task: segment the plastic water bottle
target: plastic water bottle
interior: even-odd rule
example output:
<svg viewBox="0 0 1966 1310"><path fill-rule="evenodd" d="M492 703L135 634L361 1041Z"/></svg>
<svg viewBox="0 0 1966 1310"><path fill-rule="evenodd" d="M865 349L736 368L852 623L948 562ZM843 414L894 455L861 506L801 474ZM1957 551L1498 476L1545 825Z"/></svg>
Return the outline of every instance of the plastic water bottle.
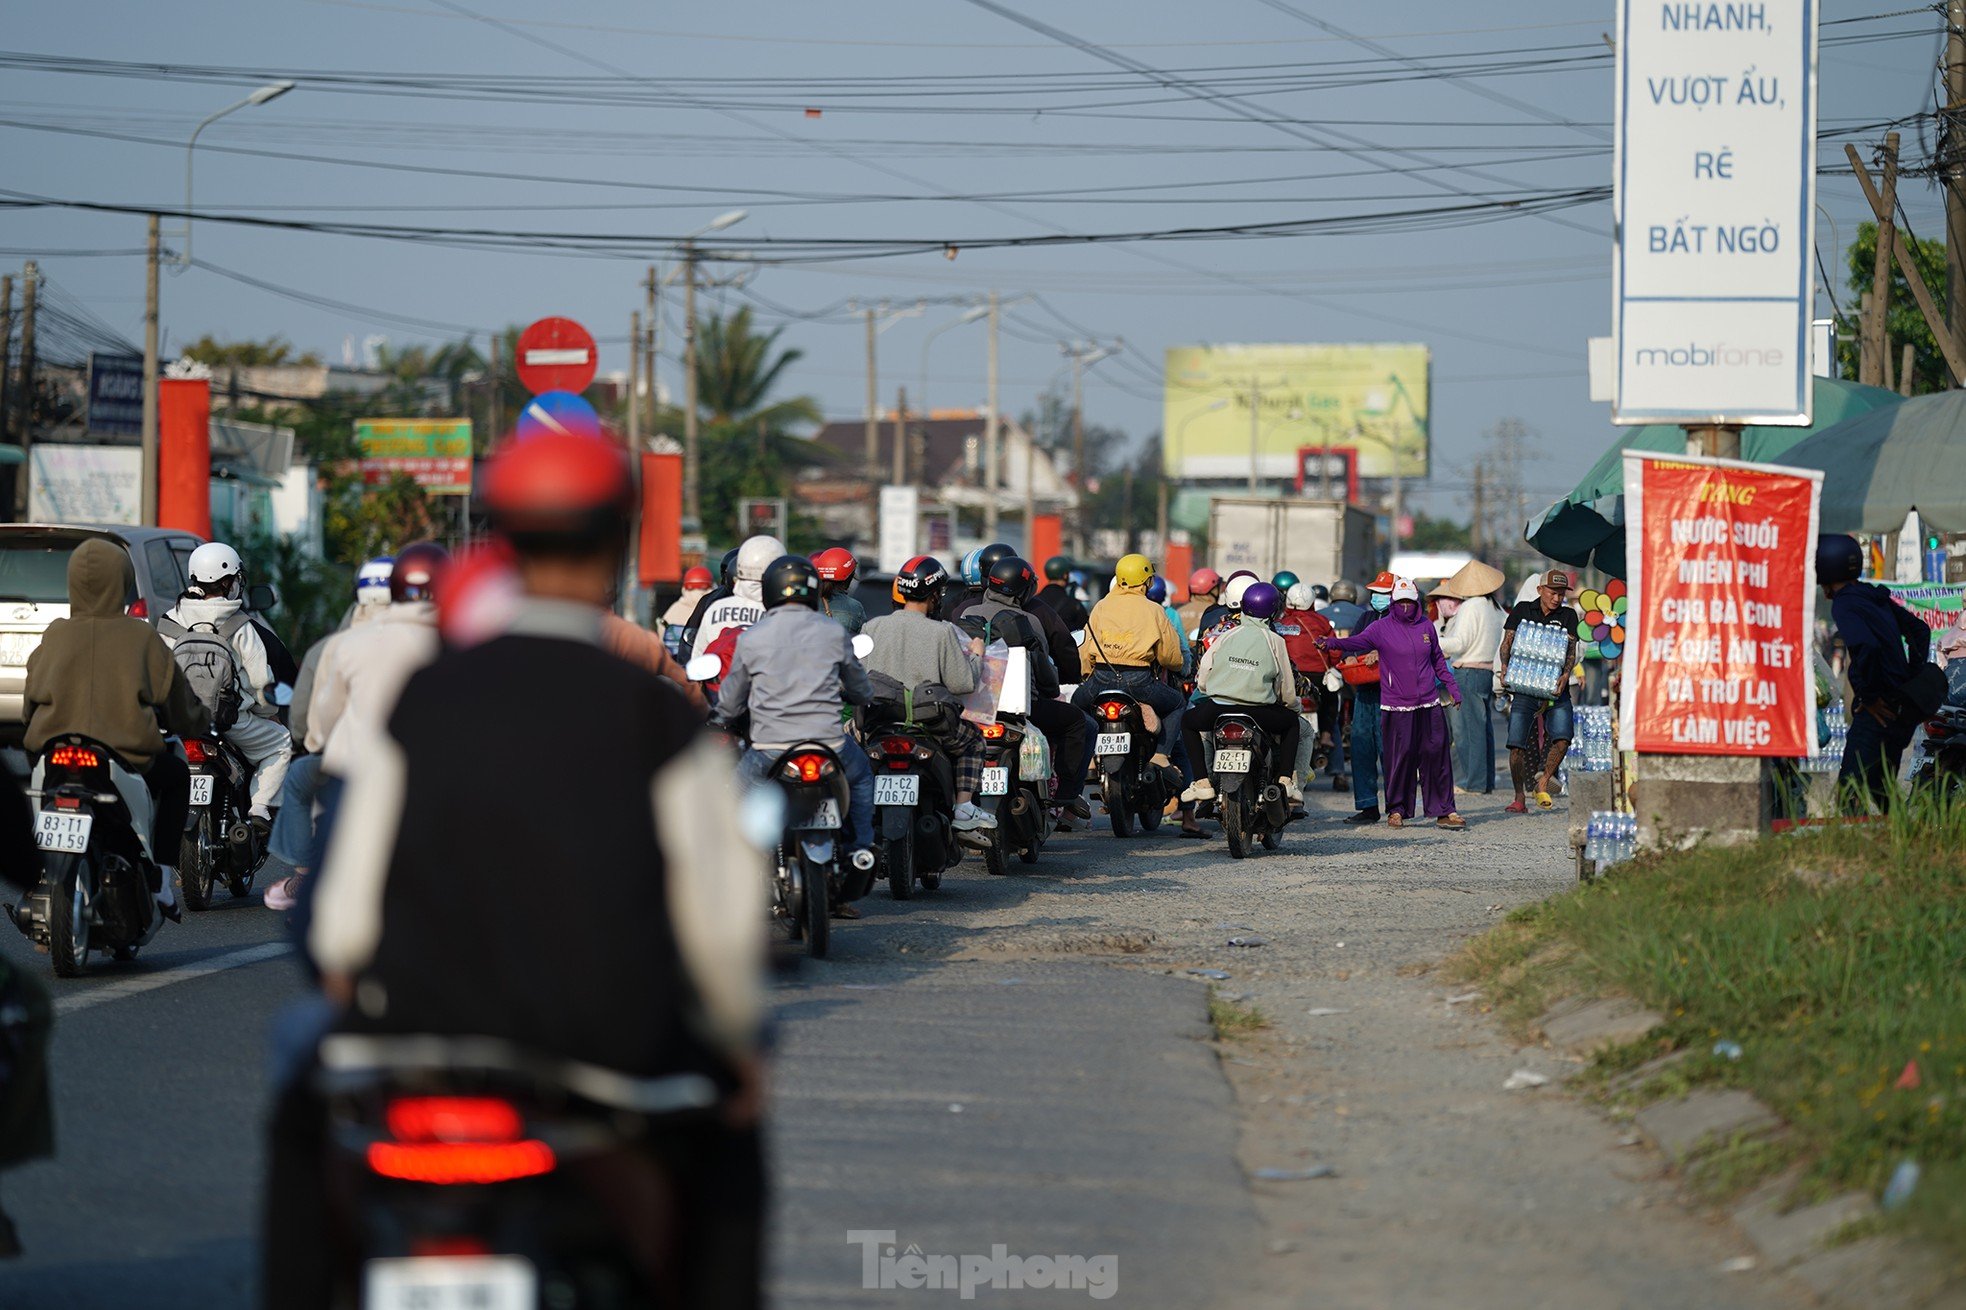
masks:
<svg viewBox="0 0 1966 1310"><path fill-rule="evenodd" d="M1601 863L1602 856L1603 819L1601 813L1593 811L1587 823L1586 846L1585 855L1588 860L1594 863Z"/></svg>

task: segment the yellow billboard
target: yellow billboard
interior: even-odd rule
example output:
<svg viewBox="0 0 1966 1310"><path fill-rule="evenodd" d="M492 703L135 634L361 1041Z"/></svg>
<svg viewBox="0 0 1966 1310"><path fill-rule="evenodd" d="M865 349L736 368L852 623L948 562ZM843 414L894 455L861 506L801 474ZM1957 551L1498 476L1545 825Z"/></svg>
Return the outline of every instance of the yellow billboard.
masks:
<svg viewBox="0 0 1966 1310"><path fill-rule="evenodd" d="M1351 465L1355 476L1422 478L1429 470L1430 349L1420 344L1256 344L1172 347L1166 351L1163 451L1168 476L1189 479L1247 478L1253 465L1259 480L1298 480L1310 468L1313 477L1325 450L1333 452L1333 465Z"/></svg>

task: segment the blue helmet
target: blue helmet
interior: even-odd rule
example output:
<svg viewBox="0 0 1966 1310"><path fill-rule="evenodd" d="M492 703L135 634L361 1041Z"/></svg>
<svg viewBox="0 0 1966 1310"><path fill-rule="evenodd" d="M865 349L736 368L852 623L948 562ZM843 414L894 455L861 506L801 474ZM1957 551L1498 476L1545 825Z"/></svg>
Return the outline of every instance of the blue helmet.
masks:
<svg viewBox="0 0 1966 1310"><path fill-rule="evenodd" d="M974 587L982 587L984 579L981 559L984 548L976 548L963 555L960 566L961 575L965 584Z"/></svg>
<svg viewBox="0 0 1966 1310"><path fill-rule="evenodd" d="M1168 585L1165 578L1156 574L1148 582L1145 589L1146 598L1156 604L1165 604L1168 594Z"/></svg>
<svg viewBox="0 0 1966 1310"><path fill-rule="evenodd" d="M358 570L355 581L355 596L358 603L381 605L390 603L390 585L394 564L394 556L378 556L363 563Z"/></svg>

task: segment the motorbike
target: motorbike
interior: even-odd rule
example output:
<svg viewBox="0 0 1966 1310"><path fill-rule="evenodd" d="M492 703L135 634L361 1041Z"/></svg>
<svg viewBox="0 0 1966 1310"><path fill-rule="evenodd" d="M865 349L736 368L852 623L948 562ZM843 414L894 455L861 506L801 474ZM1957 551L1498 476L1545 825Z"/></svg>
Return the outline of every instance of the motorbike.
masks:
<svg viewBox="0 0 1966 1310"><path fill-rule="evenodd" d="M1272 760L1273 744L1251 716L1225 712L1218 717L1211 732L1209 775L1216 794L1215 807L1233 858L1242 859L1249 854L1251 837L1259 838L1265 850L1277 850L1290 814L1290 802L1282 787L1273 780L1279 771Z"/></svg>
<svg viewBox="0 0 1966 1310"><path fill-rule="evenodd" d="M1966 659L1956 658L1947 664L1949 691L1947 700L1924 725L1924 734L1912 772L1913 789L1922 789L1954 801L1966 800Z"/></svg>
<svg viewBox="0 0 1966 1310"><path fill-rule="evenodd" d="M48 743L34 763L29 794L36 804L36 841L44 856L44 880L9 914L21 932L50 953L56 977L81 975L92 952L107 952L120 961L130 960L158 932L163 916L154 899L162 874L148 846L154 806L143 778L105 746L79 734L63 734Z"/></svg>
<svg viewBox="0 0 1966 1310"><path fill-rule="evenodd" d="M313 1083L326 1109L327 1230L342 1235L331 1270L335 1304L397 1310L409 1307L632 1307L660 1305L674 1250L667 1231L679 1199L659 1163L665 1141L679 1140L717 1104L716 1087L705 1075L683 1074L648 1079L532 1053L491 1038L383 1037L336 1034L322 1040Z"/></svg>
<svg viewBox="0 0 1966 1310"><path fill-rule="evenodd" d="M829 949L832 906L864 895L872 875L849 869L841 840L850 801L846 773L835 750L821 743L809 741L792 746L773 759L764 776L784 791L786 824L774 864L773 915L788 926L793 941L804 940L808 956L824 959ZM858 889L848 883L849 873L854 874Z"/></svg>
<svg viewBox="0 0 1966 1310"><path fill-rule="evenodd" d="M989 842L983 852L987 872L1000 877L1008 873L1008 855L1014 853L1026 864L1035 864L1044 845L1057 826L1050 794L1052 787L1048 744L1040 731L1023 716L999 712L998 722L981 727L985 748L985 762L978 802L988 806L997 819L997 827L987 832Z"/></svg>
<svg viewBox="0 0 1966 1310"><path fill-rule="evenodd" d="M191 775L191 817L181 842L178 865L185 906L194 912L209 909L216 884L222 881L235 899L249 896L256 875L267 859L267 841L258 837L249 820L251 765L237 748L215 733L206 737L184 738L183 747Z"/></svg>
<svg viewBox="0 0 1966 1310"><path fill-rule="evenodd" d="M1101 773L1101 792L1115 837L1131 837L1136 821L1144 832L1159 828L1167 803L1181 790L1169 776L1174 770L1155 766L1151 761L1158 748L1157 735L1147 729L1142 704L1124 690L1106 689L1095 696L1093 715L1097 731L1093 748Z"/></svg>
<svg viewBox="0 0 1966 1310"><path fill-rule="evenodd" d="M874 769L875 837L878 860L895 900L912 898L916 887L933 891L940 887L944 872L959 862L963 854L953 824L955 789L954 770L935 737L920 725L904 721L884 722L875 717L867 750Z"/></svg>

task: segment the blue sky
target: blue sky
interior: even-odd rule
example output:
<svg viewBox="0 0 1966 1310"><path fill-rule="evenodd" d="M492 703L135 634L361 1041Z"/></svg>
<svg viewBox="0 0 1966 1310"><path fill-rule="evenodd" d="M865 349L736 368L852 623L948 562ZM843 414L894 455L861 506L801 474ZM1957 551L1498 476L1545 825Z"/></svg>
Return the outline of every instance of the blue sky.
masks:
<svg viewBox="0 0 1966 1310"><path fill-rule="evenodd" d="M200 210L293 219L661 236L686 233L733 207L751 211L732 239L998 236L1170 229L1415 209L1608 184L1611 68L1601 55L1612 7L1545 0L1481 6L1425 0L1394 7L1232 0L1208 6L1150 1L730 0L718 6L609 2L526 7L511 0L185 0L168 11L131 0L14 8L0 46L13 53L238 68L491 78L490 98L338 92L313 85L215 124L201 140L195 197ZM1587 401L1583 340L1609 326L1609 203L1559 212L1415 232L995 250L760 268L745 290L711 295L790 323L785 339L807 352L790 381L838 417L863 409L863 335L841 303L1038 294L1008 316L1003 361L1005 407L1020 411L1058 371L1062 336L1125 337L1127 356L1089 375L1087 416L1142 435L1159 426L1161 350L1203 341L1425 341L1435 352L1433 508L1456 511L1487 427L1510 415L1539 431L1542 456L1525 477L1532 502L1563 493L1614 437L1605 407ZM482 250L201 223L196 256L235 273L362 308L358 314L298 303L197 267L164 281L168 340L279 334L329 357L379 331L400 345L447 335L375 319L375 312L484 329L561 312L594 328L618 368L645 261L544 250ZM198 119L244 94L230 85L5 69L0 75L0 185L21 193L131 205L181 204L185 139ZM0 210L0 263L38 252L50 278L133 339L141 331L141 260L58 253L140 247L141 218L51 210ZM1824 29L1879 39L1824 49L1821 111L1824 128L1876 123L1931 109L1939 19L1921 14ZM972 323L936 337L927 382L932 405L976 405L983 395L983 332ZM882 335L881 395L921 390L924 340L963 308L935 302ZM1832 266L1865 210L1852 179L1822 177L1819 246ZM1154 72L1135 75L991 10L1009 8ZM1919 236L1941 234L1937 191L1912 181L1905 200ZM1404 59L1508 68L1481 79L1413 73ZM519 76L600 101L574 104L514 95ZM1826 22L1902 7L1829 0ZM1171 70L1202 98L1156 84ZM1822 148L1824 167L1843 164L1840 139ZM457 176L459 170L526 175L531 180ZM1318 18L1379 48L1335 37Z"/></svg>

